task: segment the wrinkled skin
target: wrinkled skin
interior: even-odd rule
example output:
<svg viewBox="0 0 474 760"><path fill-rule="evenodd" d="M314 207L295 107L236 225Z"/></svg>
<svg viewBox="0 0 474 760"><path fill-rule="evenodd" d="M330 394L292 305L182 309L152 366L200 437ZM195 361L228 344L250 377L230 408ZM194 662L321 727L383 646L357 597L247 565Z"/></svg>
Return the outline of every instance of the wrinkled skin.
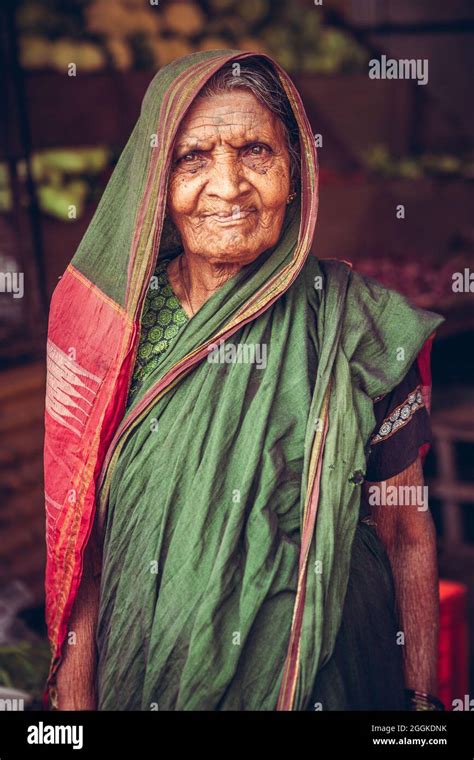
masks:
<svg viewBox="0 0 474 760"><path fill-rule="evenodd" d="M190 317L215 290L244 265L253 261L265 250L277 243L280 235L290 192L290 160L283 123L246 89L237 89L228 93L197 99L191 107L181 125L175 141L168 192L168 213L180 233L184 249L182 279L177 259L167 268L171 284ZM189 299L183 286L184 277Z"/></svg>

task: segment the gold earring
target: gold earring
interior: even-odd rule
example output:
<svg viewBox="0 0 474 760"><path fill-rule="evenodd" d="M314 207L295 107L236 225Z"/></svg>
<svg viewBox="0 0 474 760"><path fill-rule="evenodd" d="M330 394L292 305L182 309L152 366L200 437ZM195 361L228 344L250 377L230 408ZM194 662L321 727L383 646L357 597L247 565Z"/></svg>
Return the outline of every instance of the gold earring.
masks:
<svg viewBox="0 0 474 760"><path fill-rule="evenodd" d="M296 197L296 192L294 192L290 194L287 199L287 204L290 204Z"/></svg>

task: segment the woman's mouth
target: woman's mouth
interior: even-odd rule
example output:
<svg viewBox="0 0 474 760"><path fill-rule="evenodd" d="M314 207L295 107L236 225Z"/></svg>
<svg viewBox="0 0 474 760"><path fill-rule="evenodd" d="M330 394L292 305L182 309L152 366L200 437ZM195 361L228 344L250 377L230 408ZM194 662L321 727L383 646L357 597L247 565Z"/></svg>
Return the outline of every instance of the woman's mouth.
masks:
<svg viewBox="0 0 474 760"><path fill-rule="evenodd" d="M256 209L239 209L230 213L226 212L216 212L207 214L206 217L219 225L230 226L244 222L250 215L256 213Z"/></svg>

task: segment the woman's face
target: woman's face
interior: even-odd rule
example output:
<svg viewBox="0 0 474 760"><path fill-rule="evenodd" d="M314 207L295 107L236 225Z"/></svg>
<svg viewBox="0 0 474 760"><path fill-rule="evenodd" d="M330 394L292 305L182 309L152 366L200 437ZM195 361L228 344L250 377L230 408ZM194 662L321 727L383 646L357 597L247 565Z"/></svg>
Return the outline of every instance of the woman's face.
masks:
<svg viewBox="0 0 474 760"><path fill-rule="evenodd" d="M205 257L211 263L249 263L278 241L284 218L290 187L290 160L283 126L280 120L271 112L248 90L240 89L228 93L196 99L182 123L175 141L168 195L168 211L181 236L185 251Z"/></svg>

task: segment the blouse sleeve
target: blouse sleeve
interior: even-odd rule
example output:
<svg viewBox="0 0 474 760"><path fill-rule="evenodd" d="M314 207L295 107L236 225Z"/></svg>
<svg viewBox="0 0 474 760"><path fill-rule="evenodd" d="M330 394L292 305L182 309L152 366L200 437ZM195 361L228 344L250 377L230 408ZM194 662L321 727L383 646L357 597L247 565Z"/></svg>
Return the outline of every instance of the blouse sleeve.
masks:
<svg viewBox="0 0 474 760"><path fill-rule="evenodd" d="M424 402L421 379L416 360L403 379L390 393L375 399L374 408L376 423L370 440L366 476L366 481L377 482L386 480L403 471L415 461L423 447L429 447L432 439L430 416Z"/></svg>

